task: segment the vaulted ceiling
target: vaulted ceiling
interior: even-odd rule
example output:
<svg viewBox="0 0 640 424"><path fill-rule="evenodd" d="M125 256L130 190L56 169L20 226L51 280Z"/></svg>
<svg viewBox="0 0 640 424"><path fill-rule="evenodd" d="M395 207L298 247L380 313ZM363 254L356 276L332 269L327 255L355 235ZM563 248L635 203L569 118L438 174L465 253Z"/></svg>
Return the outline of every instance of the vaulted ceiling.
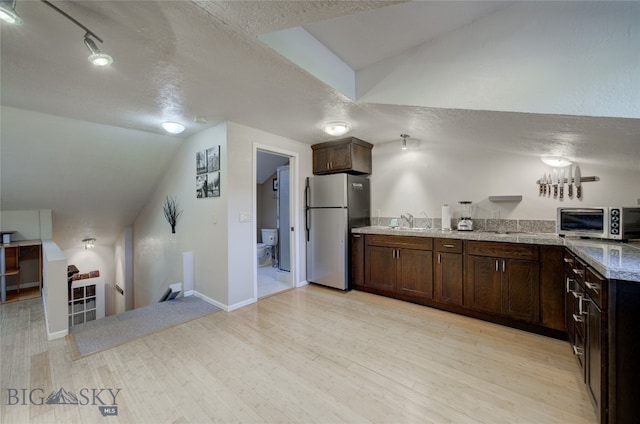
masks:
<svg viewBox="0 0 640 424"><path fill-rule="evenodd" d="M324 121L345 120L352 124L352 135L376 144L397 141L400 133L409 132L414 139L448 144L483 143L487 149L499 149L530 155L558 153L585 161L640 170L640 94L639 89L640 51L625 46L638 46L640 14L639 2L499 2L289 1L62 1L53 2L104 40L98 47L115 58L111 67L97 68L90 66L83 41L84 31L40 1L17 0L16 9L25 23L19 27L1 24L0 53L2 120L0 205L2 210L53 209L55 238L63 248L75 246L91 230L100 241L111 243L123 225L130 224L182 139L220 122L232 121L311 144L329 139L320 129ZM301 30L327 50L331 60L341 60L354 83L352 96L327 81L315 54L306 65L264 40L267 35L293 29ZM181 120L188 129L180 136L167 136L159 127L163 120ZM627 45L616 46L623 31ZM316 47L301 45L302 52L313 52Z"/></svg>

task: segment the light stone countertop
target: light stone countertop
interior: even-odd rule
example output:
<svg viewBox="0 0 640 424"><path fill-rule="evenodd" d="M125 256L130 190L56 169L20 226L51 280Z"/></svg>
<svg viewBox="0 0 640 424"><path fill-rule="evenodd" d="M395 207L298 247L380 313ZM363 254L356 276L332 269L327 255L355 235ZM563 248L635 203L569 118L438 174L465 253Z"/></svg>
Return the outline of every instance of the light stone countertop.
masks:
<svg viewBox="0 0 640 424"><path fill-rule="evenodd" d="M404 228L405 227L392 228L385 226L371 226L351 229L353 234L373 234L441 238L516 243L526 244L566 246L578 256L606 278L623 280L635 282L640 282L640 242L623 243L611 241L564 238L552 233L530 233L514 232L502 234L482 231L443 231L439 229L420 230Z"/></svg>

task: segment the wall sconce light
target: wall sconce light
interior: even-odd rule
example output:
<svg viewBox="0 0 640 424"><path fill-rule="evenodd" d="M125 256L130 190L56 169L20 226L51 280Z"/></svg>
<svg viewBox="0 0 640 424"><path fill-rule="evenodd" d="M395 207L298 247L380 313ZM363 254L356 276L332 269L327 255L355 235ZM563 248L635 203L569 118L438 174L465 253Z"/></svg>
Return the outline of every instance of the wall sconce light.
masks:
<svg viewBox="0 0 640 424"><path fill-rule="evenodd" d="M85 244L85 249L90 249L95 247L95 243L96 239L94 238L87 238L82 240Z"/></svg>
<svg viewBox="0 0 640 424"><path fill-rule="evenodd" d="M328 134L334 136L338 136L346 134L350 128L348 124L343 122L331 122L323 125L323 131Z"/></svg>
<svg viewBox="0 0 640 424"><path fill-rule="evenodd" d="M406 150L408 149L407 142L407 138L408 138L411 136L407 134L401 134L400 136L402 139L402 143L401 148L402 150Z"/></svg>
<svg viewBox="0 0 640 424"><path fill-rule="evenodd" d="M541 158L542 162L549 166L559 168L568 166L572 164L573 163L569 160L565 158L556 156L546 156L548 157L543 157Z"/></svg>

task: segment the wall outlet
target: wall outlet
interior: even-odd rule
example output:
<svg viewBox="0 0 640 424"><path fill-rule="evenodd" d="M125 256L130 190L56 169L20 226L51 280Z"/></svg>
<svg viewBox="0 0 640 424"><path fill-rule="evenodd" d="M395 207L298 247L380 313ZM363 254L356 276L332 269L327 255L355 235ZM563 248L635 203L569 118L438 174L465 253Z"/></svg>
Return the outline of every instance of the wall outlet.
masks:
<svg viewBox="0 0 640 424"><path fill-rule="evenodd" d="M247 222L251 222L251 214L247 212L241 212L239 215L239 222L243 223Z"/></svg>

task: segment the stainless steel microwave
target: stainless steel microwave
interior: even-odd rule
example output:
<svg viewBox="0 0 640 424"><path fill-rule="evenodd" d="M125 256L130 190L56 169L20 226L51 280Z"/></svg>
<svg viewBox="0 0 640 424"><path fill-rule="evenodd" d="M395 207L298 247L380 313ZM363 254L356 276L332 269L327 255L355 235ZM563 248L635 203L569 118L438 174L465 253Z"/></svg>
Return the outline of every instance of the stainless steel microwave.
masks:
<svg viewBox="0 0 640 424"><path fill-rule="evenodd" d="M588 237L594 238L618 240L626 240L640 238L640 207L588 207L584 208L566 207L558 207L556 225L558 235L563 236Z"/></svg>

